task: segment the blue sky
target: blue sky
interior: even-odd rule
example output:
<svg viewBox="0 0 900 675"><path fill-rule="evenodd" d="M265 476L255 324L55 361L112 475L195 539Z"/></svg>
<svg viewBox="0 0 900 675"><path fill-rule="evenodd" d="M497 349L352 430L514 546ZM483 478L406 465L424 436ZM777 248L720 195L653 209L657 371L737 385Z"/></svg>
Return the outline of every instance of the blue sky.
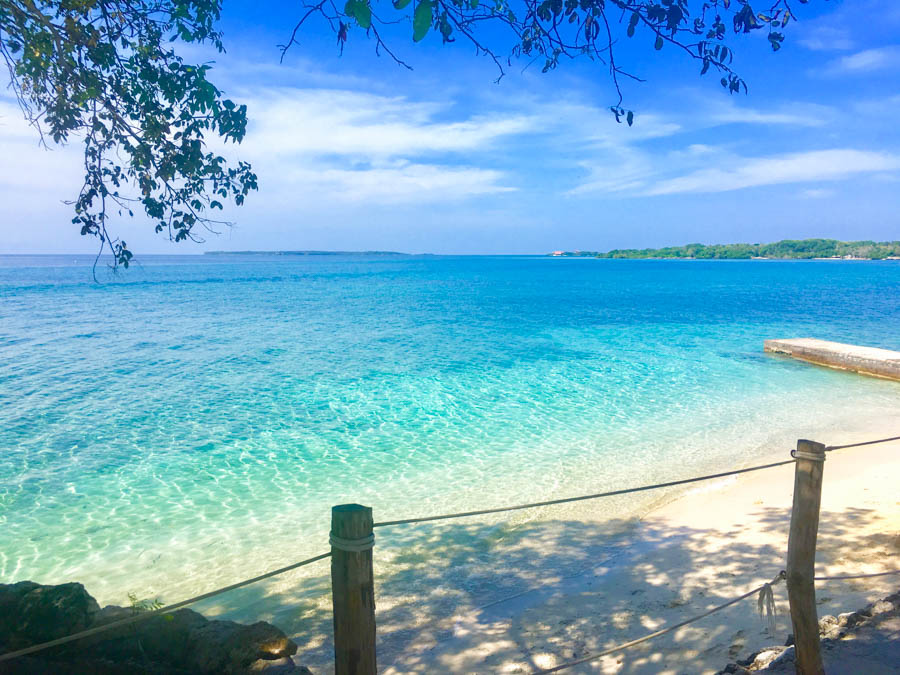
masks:
<svg viewBox="0 0 900 675"><path fill-rule="evenodd" d="M227 215L236 225L200 244L170 244L139 219L116 222L113 228L138 253L197 253L203 250L374 249L444 253L540 253L556 249L591 249L771 240L820 236L848 239L899 239L900 228L900 5L894 2L815 0L796 8L800 21L789 28L784 49L773 55L761 33L734 40L736 67L749 83L749 95L726 95L713 76L699 77L697 64L667 48L657 53L645 34L620 43L618 61L647 82L624 82L625 105L636 110L635 127L619 126L606 109L616 98L603 65L573 61L548 74L516 62L498 85L494 65L461 42L443 47L437 34L414 46L408 25L396 26L392 46L415 68L411 72L373 54L373 46L357 28L340 58L332 35L321 25L312 24L280 65L276 45L285 41L299 12L297 3L259 3L225 0L222 25L228 54L217 55L191 48L189 57L216 60L211 78L231 97L247 104L251 121L244 144L226 149L229 158L251 160L260 177L260 191ZM0 252L92 252L97 243L79 236L65 203L79 188L79 148L40 150L33 132L22 123L13 101L0 95Z"/></svg>

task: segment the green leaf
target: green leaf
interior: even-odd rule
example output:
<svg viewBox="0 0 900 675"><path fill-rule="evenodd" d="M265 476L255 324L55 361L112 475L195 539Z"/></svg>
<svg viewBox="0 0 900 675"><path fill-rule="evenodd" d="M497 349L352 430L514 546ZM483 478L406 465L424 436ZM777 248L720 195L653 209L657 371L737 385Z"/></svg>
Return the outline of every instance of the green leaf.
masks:
<svg viewBox="0 0 900 675"><path fill-rule="evenodd" d="M393 4L395 8L396 9L401 10L405 8L410 2L412 0L394 0Z"/></svg>
<svg viewBox="0 0 900 675"><path fill-rule="evenodd" d="M635 33L636 25L637 27L640 18L638 13L634 12L631 16L627 29L627 37L633 37Z"/></svg>
<svg viewBox="0 0 900 675"><path fill-rule="evenodd" d="M371 9L365 0L347 0L343 13L353 17L361 28L368 30L371 26Z"/></svg>
<svg viewBox="0 0 900 675"><path fill-rule="evenodd" d="M448 20L448 16L446 10L441 16L439 24L439 29L442 35L444 43L451 42L450 36L453 32L453 28Z"/></svg>
<svg viewBox="0 0 900 675"><path fill-rule="evenodd" d="M633 111L628 111L626 118L627 123L629 127L633 125L634 118L634 114Z"/></svg>
<svg viewBox="0 0 900 675"><path fill-rule="evenodd" d="M661 50L663 46L663 37L658 35L655 41L654 48L657 50Z"/></svg>
<svg viewBox="0 0 900 675"><path fill-rule="evenodd" d="M433 0L420 0L414 11L413 24L413 40L418 43L426 36L430 29L433 21Z"/></svg>

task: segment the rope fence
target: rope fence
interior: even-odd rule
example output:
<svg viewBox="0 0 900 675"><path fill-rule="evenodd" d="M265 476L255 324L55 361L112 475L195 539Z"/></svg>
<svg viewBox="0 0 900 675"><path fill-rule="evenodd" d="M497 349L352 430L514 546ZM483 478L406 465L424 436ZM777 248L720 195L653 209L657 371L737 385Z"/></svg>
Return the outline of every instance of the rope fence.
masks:
<svg viewBox="0 0 900 675"><path fill-rule="evenodd" d="M677 486L763 470L814 459L807 450L801 451L799 445L805 443L816 446L823 452L859 447L900 440L900 436L835 446L826 446L800 440L797 450L791 450L792 459L745 468L690 478L591 494L503 507L372 523L370 508L353 505L349 508L336 506L332 513L331 551L280 568L158 609L138 613L133 616L97 626L63 637L0 655L1 662L35 653L107 631L138 623L159 615L164 615L187 606L288 572L333 556L338 550L342 562L347 555L361 556L353 573L359 573L367 564L369 577L366 583L364 573L357 579L348 579L351 585L355 580L365 586L370 594L372 589L371 569L374 540L373 528L444 520L507 512L603 498ZM786 577L783 571L774 579L736 598L692 618L602 652L538 672L551 673L592 661L607 655L630 648L695 622L760 592L760 608L764 603L764 593L769 597L766 603L771 603L771 586ZM900 574L900 570L862 575L809 577L809 582L869 578ZM335 523L351 523L353 531L359 529L351 539L334 534ZM371 658L374 674L374 618L371 619L372 648ZM335 625L337 630L339 606L335 596ZM346 513L335 520L338 509L345 509ZM336 634L335 644L336 656L340 648ZM357 606L353 611L359 614L363 608ZM365 511L368 515L361 518L359 510ZM374 600L369 609L374 616ZM824 455L815 462L821 466ZM789 571L791 560L791 548L789 544ZM794 528L792 515L792 535ZM818 514L818 502L815 507Z"/></svg>
<svg viewBox="0 0 900 675"><path fill-rule="evenodd" d="M555 505L622 495L677 486L758 471L794 463L794 459L696 477L630 488L572 497L501 507L414 518L394 520L374 523L373 527L384 527L485 515ZM900 440L900 435L866 442L835 446L827 446L825 450L830 451L876 444ZM791 450L792 458L797 450Z"/></svg>
<svg viewBox="0 0 900 675"><path fill-rule="evenodd" d="M536 671L534 675L542 675L561 671L569 668L596 660L600 658L638 645L674 631L680 628L696 622L752 596L757 594L763 594L774 585L785 578L785 572L781 571L771 582L765 583L742 595L694 617L636 639L597 653L547 669ZM764 596L760 595L760 604L762 604Z"/></svg>
<svg viewBox="0 0 900 675"><path fill-rule="evenodd" d="M840 576L828 576L814 577L815 582L816 581L851 580L856 579L880 577L896 575L900 575L900 570L895 570L891 571L858 575Z"/></svg>
<svg viewBox="0 0 900 675"><path fill-rule="evenodd" d="M585 495L510 506L440 515L389 521L375 523L372 527L381 527L437 521L535 508L622 495L676 486L720 478L767 469L794 463L792 459L752 467L674 481Z"/></svg>
<svg viewBox="0 0 900 675"><path fill-rule="evenodd" d="M765 583L740 596L700 614L673 625L609 649L546 669L535 671L533 675L543 675L562 671L575 666L591 662L608 655L625 650L674 631L680 628L691 624L736 604L741 601L759 593L759 610L761 615L766 602L766 598L771 596L771 589L779 582L785 579L787 573L782 570L771 582ZM880 573L831 577L814 577L817 581L859 579L900 574L900 570Z"/></svg>
<svg viewBox="0 0 900 675"><path fill-rule="evenodd" d="M895 436L893 437L885 438L871 441L861 442L842 445L834 446L828 446L824 449L827 451L831 451L843 449L859 447L887 442L900 440L900 436Z"/></svg>

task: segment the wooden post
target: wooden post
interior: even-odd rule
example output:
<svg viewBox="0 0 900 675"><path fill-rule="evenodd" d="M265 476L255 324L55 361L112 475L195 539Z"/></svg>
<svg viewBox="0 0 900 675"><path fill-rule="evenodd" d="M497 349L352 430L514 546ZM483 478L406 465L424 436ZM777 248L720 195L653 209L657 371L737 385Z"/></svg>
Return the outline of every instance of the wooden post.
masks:
<svg viewBox="0 0 900 675"><path fill-rule="evenodd" d="M825 445L816 442L798 439L796 452L795 479L788 548L786 578L794 637L797 674L802 675L824 675L820 647L819 630L813 577L825 453Z"/></svg>
<svg viewBox="0 0 900 675"><path fill-rule="evenodd" d="M374 582L373 575L373 517L371 508L355 504L333 506L331 530L331 568L334 626L335 675L376 675Z"/></svg>

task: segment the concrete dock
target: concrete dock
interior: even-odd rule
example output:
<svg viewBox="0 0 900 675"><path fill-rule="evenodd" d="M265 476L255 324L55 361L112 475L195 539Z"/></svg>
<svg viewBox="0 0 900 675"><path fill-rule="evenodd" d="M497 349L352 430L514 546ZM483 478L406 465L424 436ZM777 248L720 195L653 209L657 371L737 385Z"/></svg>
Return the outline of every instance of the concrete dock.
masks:
<svg viewBox="0 0 900 675"><path fill-rule="evenodd" d="M782 354L815 364L900 381L900 351L853 345L810 338L764 340L764 351L772 353Z"/></svg>

